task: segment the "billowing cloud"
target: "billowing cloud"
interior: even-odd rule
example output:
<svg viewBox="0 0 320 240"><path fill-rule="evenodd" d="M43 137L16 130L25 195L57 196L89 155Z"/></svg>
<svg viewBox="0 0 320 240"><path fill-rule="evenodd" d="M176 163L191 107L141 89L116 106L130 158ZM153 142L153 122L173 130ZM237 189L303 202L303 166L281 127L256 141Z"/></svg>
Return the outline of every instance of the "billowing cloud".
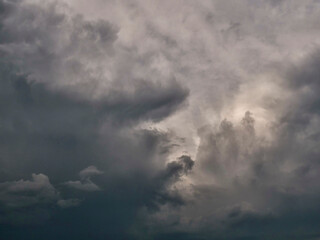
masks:
<svg viewBox="0 0 320 240"><path fill-rule="evenodd" d="M10 182L5 182L0 184L1 194L0 198L2 203L6 206L12 208L16 208L39 204L40 203L47 203L54 202L58 197L57 191L55 189L51 184L47 176L43 174L32 174L32 181L26 180L22 180Z"/></svg>
<svg viewBox="0 0 320 240"><path fill-rule="evenodd" d="M319 238L319 156L320 113L319 108L319 43L320 2L313 0L263 0L225 1L221 0L187 1L109 1L59 0L55 1L25 0L0 0L0 238L7 239L197 239L299 239L306 240Z"/></svg>
<svg viewBox="0 0 320 240"><path fill-rule="evenodd" d="M169 153L175 144L171 138L175 133L140 128L139 124L145 122L157 122L169 116L182 106L188 94L188 90L172 77L161 80L157 75L135 76L126 64L112 74L114 61L124 61L129 53L121 46L116 46L118 27L104 20L90 21L79 15L75 14L63 4L56 2L41 3L34 1L1 1L1 66L0 97L2 103L0 107L1 117L1 176L1 237L18 237L20 233L28 238L24 231L29 231L25 225L44 222L51 232L62 224L68 211L87 216L98 211L103 214L97 225L113 220L117 215L116 225L122 221L122 225L105 227L104 234L119 237L127 235L127 231L142 208L153 209L157 206L169 203L180 204L180 196L177 192L169 189L175 180L169 180L172 174L181 176L188 163L179 163L179 168L164 176ZM34 172L44 173L39 175L32 175L33 180L9 181L8 179L27 178ZM86 226L78 233L83 236L91 232L91 226ZM65 237L73 232L72 227L63 231ZM11 232L12 223L23 230ZM128 79L117 75L124 71L128 71ZM86 217L77 220L74 224L83 224ZM135 64L135 59L128 59L128 64ZM54 230L53 238L62 233ZM16 27L19 22L23 22L25 26ZM121 190L124 186L130 189L126 191ZM137 198L131 197L137 193Z"/></svg>
<svg viewBox="0 0 320 240"><path fill-rule="evenodd" d="M294 67L284 67L280 75L285 77L279 81L284 91L290 92L284 101L279 101L279 105L273 109L278 115L267 121L267 125L262 132L256 132L254 113L247 111L239 122L232 122L226 119L222 120L218 127L209 125L199 128L200 142L196 159L196 167L191 178L193 183L188 199L192 202L175 213L166 212L166 222L164 226L174 229L167 235L168 239L174 238L176 232L183 238L189 235L192 239L197 237L221 239L236 239L247 238L258 239L269 238L268 234L274 234L281 239L288 239L292 236L296 236L302 239L308 239L318 235L319 213L320 209L317 203L320 195L317 185L320 177L318 157L320 153L318 147L318 135L320 128L320 116L317 109L318 99L315 95L318 90L316 86L318 70L318 53L314 53ZM158 225L163 219L163 214L157 213L153 219ZM177 223L176 225L170 225L173 218Z"/></svg>

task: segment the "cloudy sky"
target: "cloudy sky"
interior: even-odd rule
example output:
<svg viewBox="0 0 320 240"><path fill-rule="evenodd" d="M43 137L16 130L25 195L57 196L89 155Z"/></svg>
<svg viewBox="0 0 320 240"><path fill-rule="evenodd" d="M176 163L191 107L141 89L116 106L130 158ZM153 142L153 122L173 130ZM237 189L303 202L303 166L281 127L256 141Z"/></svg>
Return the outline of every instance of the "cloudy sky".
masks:
<svg viewBox="0 0 320 240"><path fill-rule="evenodd" d="M320 0L122 0L0 0L0 240L76 239L82 240L320 240Z"/></svg>

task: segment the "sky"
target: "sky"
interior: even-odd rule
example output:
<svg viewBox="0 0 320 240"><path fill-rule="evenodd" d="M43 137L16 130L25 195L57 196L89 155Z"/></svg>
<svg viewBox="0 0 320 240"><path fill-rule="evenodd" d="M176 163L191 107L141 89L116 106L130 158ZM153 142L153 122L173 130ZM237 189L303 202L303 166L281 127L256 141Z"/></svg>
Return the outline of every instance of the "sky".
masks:
<svg viewBox="0 0 320 240"><path fill-rule="evenodd" d="M320 240L320 0L123 0L0 0L0 239L7 240L74 240Z"/></svg>

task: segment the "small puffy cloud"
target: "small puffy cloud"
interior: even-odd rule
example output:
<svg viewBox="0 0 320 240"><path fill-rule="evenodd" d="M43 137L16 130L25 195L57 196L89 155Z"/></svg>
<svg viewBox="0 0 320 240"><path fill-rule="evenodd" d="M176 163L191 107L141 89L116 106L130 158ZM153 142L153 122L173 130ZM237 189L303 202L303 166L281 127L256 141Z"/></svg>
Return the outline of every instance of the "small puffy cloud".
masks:
<svg viewBox="0 0 320 240"><path fill-rule="evenodd" d="M53 209L55 209L57 203L60 199L60 194L50 182L48 177L46 175L39 173L41 174L32 174L32 180L27 180L9 181L0 183L0 225L5 224L19 225L38 224L50 218Z"/></svg>
<svg viewBox="0 0 320 240"><path fill-rule="evenodd" d="M0 183L0 201L6 206L12 208L16 208L34 205L41 204L45 204L52 203L58 199L58 193L54 187L51 184L48 177L43 174L32 174L32 180L21 180L9 182Z"/></svg>
<svg viewBox="0 0 320 240"><path fill-rule="evenodd" d="M81 181L77 180L78 181L68 181L64 183L64 185L70 187L68 188L73 188L78 190L90 192L96 191L100 191L101 190L100 187L91 181L90 177L103 174L103 172L99 170L94 166L92 165L80 171L79 174Z"/></svg>
<svg viewBox="0 0 320 240"><path fill-rule="evenodd" d="M103 174L103 171L98 170L95 166L90 166L84 169L79 172L79 175L81 179L88 178L92 176Z"/></svg>

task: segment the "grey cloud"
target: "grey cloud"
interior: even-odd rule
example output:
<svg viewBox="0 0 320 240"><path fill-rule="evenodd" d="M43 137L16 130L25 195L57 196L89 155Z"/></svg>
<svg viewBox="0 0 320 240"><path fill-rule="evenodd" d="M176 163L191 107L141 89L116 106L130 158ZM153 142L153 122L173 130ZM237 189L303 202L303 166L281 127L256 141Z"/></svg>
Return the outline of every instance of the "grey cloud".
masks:
<svg viewBox="0 0 320 240"><path fill-rule="evenodd" d="M120 237L127 233L121 233L132 224L136 218L140 209L146 206L155 210L157 206L170 203L180 205L183 201L181 196L175 191L167 189L175 181L169 179L179 175L191 168L191 163L187 160L177 162L178 169L170 174L165 175L164 164L171 150L171 135L155 130L136 130L131 128L131 123L127 125L114 123L108 120L109 109L98 106L104 102L94 104L90 101L76 99L63 92L49 90L41 83L30 83L22 76L17 76L14 66L3 66L0 91L2 100L9 104L2 104L0 108L1 113L1 147L3 155L0 161L2 166L0 175L1 181L17 178L21 176L27 177L31 172L41 172L50 177L51 182L59 190L61 197L56 199L51 206L61 206L60 210L55 207L44 207L38 203L24 211L23 217L6 207L6 211L3 228L8 229L7 225L17 221L11 220L20 216L21 224L25 224L31 216L34 216L33 222L64 217L63 211L75 211L74 214L90 215L98 209L105 214L99 221L99 225L106 221L111 221L117 211L127 205L128 212L118 213L116 215L119 220L117 227L104 228L106 232L113 233ZM46 226L52 228L59 226L61 220L53 220L55 224ZM90 226L82 228L81 232L91 232ZM80 203L68 199L85 199ZM40 211L44 214L37 215L33 212ZM75 224L83 224L80 218ZM80 177L82 181L72 180ZM77 208L70 207L79 204ZM121 220L126 223L121 225ZM110 209L109 205L115 207ZM169 103L164 102L163 106ZM163 175L168 177L163 179Z"/></svg>
<svg viewBox="0 0 320 240"><path fill-rule="evenodd" d="M149 121L157 122L171 115L182 106L189 93L186 87L181 86L174 78L153 80L151 75L141 78L136 78L124 64L120 70L129 72L130 79L122 79L120 75L110 79L103 74L105 70L112 69L108 63L114 62L124 49L115 49L114 45L117 40L117 27L104 20L92 21L85 20L83 16L75 16L57 2L35 3L31 4L25 1L1 1L1 47L0 88L0 133L1 163L0 178L2 182L8 179L26 178L33 172L45 173L33 181L23 181L19 186L10 186L16 189L23 186L29 188L28 193L21 192L9 193L7 188L1 196L5 204L1 207L1 222L0 227L1 237L8 237L28 231L27 223L37 224L42 223L43 228L53 232L51 238L72 236L74 227L67 229L60 224L70 216L83 215L75 221L71 221L73 226L81 225L95 213L95 217L99 215L96 226L101 227L104 235L118 239L128 235L127 230L134 224L142 208L173 203L177 205L181 204L182 198L177 192L168 189L175 181L163 179L163 174L172 143L170 134L156 130L135 129L140 122ZM179 162L178 176L191 167L191 160ZM88 225L78 230L81 237L85 236L94 230ZM17 222L22 230L14 233L9 231ZM45 184L43 176L49 176L52 183L51 188ZM10 204L19 206L19 210L11 209ZM56 194L46 196L50 189ZM39 227L35 234L43 234ZM109 227L102 226L113 221ZM22 234L27 238L34 235ZM106 83L106 89L99 85Z"/></svg>
<svg viewBox="0 0 320 240"><path fill-rule="evenodd" d="M40 159L46 163L41 166L41 172L45 169L50 172L63 161L68 165L72 162L67 160L69 153L81 163L77 170L87 166L86 159L93 153L104 137L99 133L102 128L106 128L106 141L110 143L112 138L118 139L118 128L132 126L140 121L147 120L159 121L169 116L181 106L188 95L188 91L176 81L170 80L166 83L157 83L147 80L138 80L133 77L128 90L111 86L103 97L94 98L90 86L96 85L88 74L99 72L97 68L89 70L81 65L75 65L74 74L68 71L73 68L63 62L71 59L89 61L87 54L77 53L86 49L83 45L88 44L88 49L95 59L94 66L101 56L113 56L101 44L102 40L111 44L116 40L116 30L108 23L104 21L88 21L79 16L75 17L67 15L62 9L63 5L51 2L31 5L24 1L11 2L1 2L8 9L8 14L4 14L3 26L0 30L4 35L12 36L4 41L0 48L6 53L1 69L1 101L11 103L1 105L0 113L2 113L1 126L2 130L7 137L4 143L7 147L6 159L2 161L6 167L3 174L15 168L13 158L26 158L22 164L20 171L27 169ZM104 155L98 151L97 156L92 161L103 162L102 158L109 158L108 154ZM31 27L12 27L18 22L23 22ZM63 172L69 171L67 167L58 174L53 174L53 178L60 175L65 176ZM81 88L83 81L88 81L89 87ZM20 150L13 153L13 141ZM93 50L98 48L105 52L100 54ZM73 84L73 78L79 79L80 83ZM56 158L50 161L54 151ZM43 149L48 150L47 154L42 153ZM25 39L21 35L31 35ZM63 46L56 46L59 42ZM59 145L60 151L55 149ZM64 75L59 75L60 70ZM20 141L16 141L17 135ZM45 53L41 54L42 48ZM69 180L65 178L60 181Z"/></svg>
<svg viewBox="0 0 320 240"><path fill-rule="evenodd" d="M127 54L125 49L113 47L117 39L117 28L105 20L90 21L86 20L80 15L73 16L62 10L64 6L56 2L51 2L39 4L29 4L22 1L20 2L3 3L4 9L13 8L10 15L4 15L3 26L1 31L4 36L0 49L8 61L13 63L32 81L45 83L47 88L59 89L77 98L85 98L90 101L103 101L105 108L116 116L116 121L126 121L144 118L158 120L165 118L178 108L188 95L188 90L172 78L167 80L154 79L148 74L144 77L136 77L128 65L132 65L138 61ZM114 67L111 63L119 59L120 63L115 63L119 73L115 72ZM129 72L123 76L122 72Z"/></svg>
<svg viewBox="0 0 320 240"><path fill-rule="evenodd" d="M115 54L123 52L123 49L115 49L113 54L112 47L117 38L117 28L105 20L87 21L81 16L70 16L61 9L63 5L53 2L31 5L22 1L20 2L3 3L5 9L11 7L10 15L4 15L3 26L0 31L4 36L0 49L4 55L6 60L15 65L20 73L28 79L28 83L43 83L45 88L64 92L78 101L91 101L92 105L96 105L99 111L107 111L109 115L113 116L115 122L127 122L147 119L158 121L163 119L171 114L180 107L190 92L172 78L164 81L157 79L153 80L150 74L141 79L130 75L131 70L125 69L127 64L132 64L136 61L127 56L122 56L124 63L119 62L120 71L130 71L128 76L123 77L114 72L115 77L107 77L103 71L113 71L114 66L108 65L119 58ZM23 21L23 25L18 24Z"/></svg>
<svg viewBox="0 0 320 240"><path fill-rule="evenodd" d="M156 186L151 186L155 189L157 189L156 194L156 201L159 201L160 204L167 202L177 206L185 204L183 197L179 195L179 192L174 190L173 191L167 190L173 185L180 180L184 176L188 175L192 169L194 165L194 161L190 157L186 155L182 155L175 161L169 162L164 170L162 170L156 178L155 182ZM157 207L156 205L151 207ZM154 203L158 204L157 202Z"/></svg>
<svg viewBox="0 0 320 240"><path fill-rule="evenodd" d="M192 229L189 235L191 239L197 239L192 234L208 239L212 238L219 239L257 239L270 238L266 233L275 235L279 239L290 239L295 236L301 239L307 239L314 234L318 234L317 226L319 219L310 212L319 213L319 208L317 202L320 196L316 183L319 179L318 171L320 166L318 160L319 152L316 147L317 141L309 138L306 132L310 131L310 123L318 116L315 111L310 115L310 109L295 107L283 112L283 116L294 113L301 114L307 113L313 120L299 122L299 127L291 127L297 124L296 118L288 118L284 122L282 117L267 130L272 134L272 141L256 135L254 113L246 112L242 120L238 123L232 123L226 120L222 121L218 129L208 126L199 130L201 140L196 160L196 166L194 173L207 180L204 184L193 185L194 195L188 200L193 202L178 213L179 217L186 219L179 227L166 226L184 233L187 228ZM319 131L319 126L313 124L312 131ZM305 98L301 96L300 103L306 103ZM245 205L237 205L243 201ZM280 223L281 227L277 227Z"/></svg>
<svg viewBox="0 0 320 240"><path fill-rule="evenodd" d="M91 176L103 174L103 172L99 170L94 166L90 166L80 171L79 174L80 178L87 178Z"/></svg>
<svg viewBox="0 0 320 240"><path fill-rule="evenodd" d="M15 226L28 224L27 225L39 224L44 221L46 221L51 217L52 211L55 207L57 203L61 198L59 193L56 189L50 182L48 177L43 174L32 174L32 179L28 180L8 181L0 183L0 228L2 228L8 224Z"/></svg>
<svg viewBox="0 0 320 240"><path fill-rule="evenodd" d="M32 174L32 181L26 180L21 180L17 181L0 183L0 201L6 206L10 208L17 208L22 207L44 203L47 204L52 203L58 199L58 193L54 187L51 184L47 176L43 174Z"/></svg>
<svg viewBox="0 0 320 240"><path fill-rule="evenodd" d="M166 170L164 173L164 179L178 179L182 176L188 173L192 168L194 164L194 161L189 157L191 156L184 155L180 157L179 157L177 161L174 161L167 164Z"/></svg>
<svg viewBox="0 0 320 240"><path fill-rule="evenodd" d="M313 0L223 1L219 0L198 2L148 1L117 2L94 0L89 2L80 0L57 1L0 0L0 193L0 238L9 239L218 239L280 239L317 239L319 235L319 147L319 53L315 52L305 60L300 58L313 50L318 46L319 3ZM16 179L27 179L36 172L31 180L12 181ZM245 116L237 120L240 110ZM176 142L180 136L184 141ZM171 156L181 156L174 160Z"/></svg>
<svg viewBox="0 0 320 240"><path fill-rule="evenodd" d="M84 191L92 192L93 191L100 191L101 189L94 183L89 179L86 180L82 182L80 181L69 181L65 183L64 184L69 187Z"/></svg>
<svg viewBox="0 0 320 240"><path fill-rule="evenodd" d="M320 90L320 80L319 82L320 74L319 68L320 58L320 54L318 49L305 59L298 64L293 64L286 68L288 68L285 75L289 80L286 84L287 84L288 88L294 92L298 96L299 100L296 104L296 106L290 106L291 110L292 111L288 111L287 115L283 117L283 121L291 121L292 123L296 122L297 124L301 123L303 128L313 117L319 116L320 112L320 103L318 98L318 94Z"/></svg>
<svg viewBox="0 0 320 240"><path fill-rule="evenodd" d="M317 135L320 129L318 106L318 50L294 66L283 66L279 85L295 97L289 97L284 101L278 101L283 106L276 106L274 110L278 115L266 128L269 137L259 135L256 129L255 114L247 111L241 121L235 123L224 119L218 127L208 125L199 129L200 143L197 154L193 177L198 175L197 181L202 180L193 186L193 195L187 200L188 204L175 214L167 213L168 225L164 224L167 229L171 229L169 234L164 236L168 239L185 238L195 239L199 238L208 239L290 239L294 237L301 239L311 239L319 236L318 225L320 220L317 216L320 210L317 202L320 196L316 182L320 180L319 171L319 155ZM171 217L177 221L176 225L169 225Z"/></svg>

